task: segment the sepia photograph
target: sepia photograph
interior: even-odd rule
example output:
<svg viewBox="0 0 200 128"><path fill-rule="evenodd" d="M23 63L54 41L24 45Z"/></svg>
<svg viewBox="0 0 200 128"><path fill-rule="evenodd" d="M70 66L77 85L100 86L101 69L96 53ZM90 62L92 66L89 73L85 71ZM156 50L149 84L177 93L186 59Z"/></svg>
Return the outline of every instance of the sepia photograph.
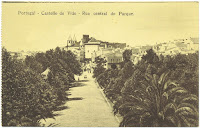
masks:
<svg viewBox="0 0 200 128"><path fill-rule="evenodd" d="M1 21L1 60L2 64L1 93L1 126L6 127L199 127L199 2L195 1L147 2L75 2L28 1L3 1L1 9L2 14Z"/></svg>

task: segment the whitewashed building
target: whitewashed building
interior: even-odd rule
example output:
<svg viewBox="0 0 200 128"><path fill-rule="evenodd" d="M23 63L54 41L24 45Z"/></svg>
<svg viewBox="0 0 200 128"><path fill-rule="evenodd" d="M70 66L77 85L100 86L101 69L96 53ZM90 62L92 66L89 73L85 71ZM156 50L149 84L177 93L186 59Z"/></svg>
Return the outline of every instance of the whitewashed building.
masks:
<svg viewBox="0 0 200 128"><path fill-rule="evenodd" d="M85 58L87 59L91 59L92 58L92 54L93 54L98 51L100 50L100 42L91 40L89 42L84 44L85 48Z"/></svg>

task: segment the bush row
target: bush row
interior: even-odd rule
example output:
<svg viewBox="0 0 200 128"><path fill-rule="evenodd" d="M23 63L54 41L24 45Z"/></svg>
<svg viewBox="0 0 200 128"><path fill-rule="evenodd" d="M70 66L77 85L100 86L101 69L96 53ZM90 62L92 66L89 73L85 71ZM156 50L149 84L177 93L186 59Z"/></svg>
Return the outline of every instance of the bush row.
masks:
<svg viewBox="0 0 200 128"><path fill-rule="evenodd" d="M41 126L39 120L47 118L54 118L53 111L54 111L59 109L61 105L63 105L67 99L67 94L66 92L69 88L70 83L74 81L74 74L81 75L81 67L74 54L70 51L66 51L57 47L56 49L52 49L45 52L37 53L34 55L26 56L25 60L21 59L16 55L11 55L4 47L2 50L2 126Z"/></svg>
<svg viewBox="0 0 200 128"><path fill-rule="evenodd" d="M199 114L198 107L198 93L199 88L198 83L199 70L198 63L198 53L190 54L187 55L183 54L178 54L174 56L158 56L152 49L148 50L146 55L143 55L142 59L135 65L130 61L131 51L127 50L123 53L123 62L121 63L122 67L121 69L103 69L104 62L102 58L96 58L97 65L94 71L95 77L100 86L103 88L106 95L108 99L113 102L114 106L114 112L115 114L119 113L123 118L122 123L121 121L120 126L133 127L178 127L182 126L186 127L190 126L197 127L198 125L198 118Z"/></svg>

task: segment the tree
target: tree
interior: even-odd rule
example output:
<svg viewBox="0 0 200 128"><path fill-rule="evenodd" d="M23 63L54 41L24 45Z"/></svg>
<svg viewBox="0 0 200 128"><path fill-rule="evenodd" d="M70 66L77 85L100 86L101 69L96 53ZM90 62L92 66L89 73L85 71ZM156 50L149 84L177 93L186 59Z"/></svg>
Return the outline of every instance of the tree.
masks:
<svg viewBox="0 0 200 128"><path fill-rule="evenodd" d="M194 95L189 93L186 89L182 87L178 84L168 79L169 73L164 73L159 77L154 74L153 76L146 74L145 80L141 81L139 85L132 85L135 89L127 95L126 94L125 88L130 85L123 86L122 93L126 95L125 99L123 101L123 105L122 103L118 109L119 113L124 116L123 120L119 126L138 127L179 127L184 126L189 127L193 126L198 126L198 97ZM130 82L125 83L129 84Z"/></svg>
<svg viewBox="0 0 200 128"><path fill-rule="evenodd" d="M117 68L116 64L112 64L111 67L112 69L116 69Z"/></svg>
<svg viewBox="0 0 200 128"><path fill-rule="evenodd" d="M44 69L43 65L36 60L34 56L26 56L25 61L26 66L30 67L32 70L38 73L41 73L45 70Z"/></svg>
<svg viewBox="0 0 200 128"><path fill-rule="evenodd" d="M134 71L133 63L131 61L127 61L129 62L125 63L124 67L120 70L119 74L121 74L119 75L123 77L122 78L124 81L130 77L130 75L131 77Z"/></svg>
<svg viewBox="0 0 200 128"><path fill-rule="evenodd" d="M123 53L123 62L121 63L122 67L123 68L126 63L130 61L131 61L132 51L133 50L126 49Z"/></svg>
<svg viewBox="0 0 200 128"><path fill-rule="evenodd" d="M99 56L95 58L95 63L96 65L94 69L93 76L95 78L96 78L102 73L105 71L104 64L106 63L106 59L105 61L102 57L101 59Z"/></svg>
<svg viewBox="0 0 200 128"><path fill-rule="evenodd" d="M47 58L46 59L46 54L42 52L40 53L36 53L35 57L34 57L37 62L41 64L43 68L42 67L42 72L46 70L47 68L48 66L49 68L49 62Z"/></svg>
<svg viewBox="0 0 200 128"><path fill-rule="evenodd" d="M5 126L39 126L39 120L43 118L52 117L53 117L52 111L54 106L53 102L55 98L53 93L54 93L51 87L45 82L43 78L39 73L32 70L25 65L22 60L18 60L17 58L11 56L9 52L4 48L2 50L2 106L2 125Z"/></svg>
<svg viewBox="0 0 200 128"><path fill-rule="evenodd" d="M146 51L147 53L147 54L142 56L142 60L143 58L147 63L151 64L155 64L159 65L159 59L155 52L151 49L150 49Z"/></svg>
<svg viewBox="0 0 200 128"><path fill-rule="evenodd" d="M131 59L132 51L133 50L126 49L123 53L123 58L125 62L129 61Z"/></svg>
<svg viewBox="0 0 200 128"><path fill-rule="evenodd" d="M107 70L103 72L97 77L97 82L103 85L104 91L108 99L110 99L114 104L113 108L115 114L119 113L123 118L122 123L121 121L120 126L137 127L187 127L191 126L195 127L198 126L198 91L199 85L198 80L199 74L198 57L199 57L198 53L190 54L186 55L178 54L174 56L159 56L151 49L147 51L147 52L137 64L133 66L132 62L125 55L131 55L124 52L124 59L122 69L117 73L116 77L110 76L108 75L114 70Z"/></svg>
<svg viewBox="0 0 200 128"><path fill-rule="evenodd" d="M198 90L199 82L199 70L198 59L199 55L196 53L192 54L184 55L179 54L173 57L174 62L173 65L175 67L173 71L173 74L171 75L171 79L176 79L180 84L182 86L188 90L189 92L198 96L199 92Z"/></svg>
<svg viewBox="0 0 200 128"><path fill-rule="evenodd" d="M81 74L82 70L81 69L80 63L76 60L76 56L72 52L63 50L58 47L54 50L50 50L45 53L38 53L34 55L26 57L25 61L21 60L14 56L11 56L9 52L4 48L2 50L2 112L2 126L40 126L39 120L47 118L53 118L53 111L54 111L67 100L67 95L66 90L70 89L69 88L69 84L74 80L74 74ZM47 79L43 78L44 77L40 74L48 67L50 70L47 75Z"/></svg>

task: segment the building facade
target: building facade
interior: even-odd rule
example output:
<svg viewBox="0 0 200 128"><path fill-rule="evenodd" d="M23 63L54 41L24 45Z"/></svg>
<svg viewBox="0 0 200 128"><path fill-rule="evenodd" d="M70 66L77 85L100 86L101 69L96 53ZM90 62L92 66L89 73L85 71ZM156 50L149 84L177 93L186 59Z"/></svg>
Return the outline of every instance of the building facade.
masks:
<svg viewBox="0 0 200 128"><path fill-rule="evenodd" d="M85 44L84 47L85 51L84 49L85 53L85 58L87 59L91 59L92 58L92 54L94 54L101 49L99 49L100 45L100 42L89 42Z"/></svg>
<svg viewBox="0 0 200 128"><path fill-rule="evenodd" d="M104 64L104 68L109 69L113 67L113 66L119 69L120 67L121 69L121 63L123 60L123 58L122 53L116 52L110 52L112 53L108 53L102 56L106 61L105 66Z"/></svg>

